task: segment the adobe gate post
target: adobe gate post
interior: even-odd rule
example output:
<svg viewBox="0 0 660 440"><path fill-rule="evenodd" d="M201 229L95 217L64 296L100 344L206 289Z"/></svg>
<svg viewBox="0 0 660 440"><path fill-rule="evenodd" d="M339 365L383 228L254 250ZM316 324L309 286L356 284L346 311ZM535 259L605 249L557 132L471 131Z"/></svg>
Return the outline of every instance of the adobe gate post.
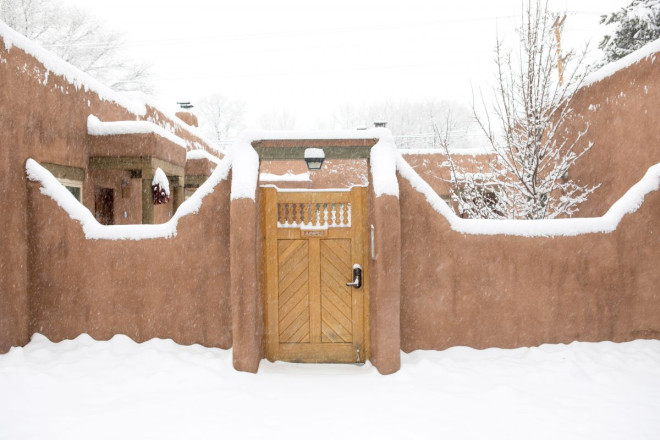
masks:
<svg viewBox="0 0 660 440"><path fill-rule="evenodd" d="M257 247L259 238L257 192L259 161L257 153L249 145L232 153L232 182L230 212L230 279L232 330L233 365L236 370L256 373L262 356L262 327L259 254Z"/></svg>
<svg viewBox="0 0 660 440"><path fill-rule="evenodd" d="M388 138L371 149L370 226L374 228L371 236L370 289L370 333L371 361L381 374L390 374L399 370L401 363L400 355L401 339L400 319L401 277L401 238L400 207L398 195L398 184L396 170L394 144L389 145Z"/></svg>

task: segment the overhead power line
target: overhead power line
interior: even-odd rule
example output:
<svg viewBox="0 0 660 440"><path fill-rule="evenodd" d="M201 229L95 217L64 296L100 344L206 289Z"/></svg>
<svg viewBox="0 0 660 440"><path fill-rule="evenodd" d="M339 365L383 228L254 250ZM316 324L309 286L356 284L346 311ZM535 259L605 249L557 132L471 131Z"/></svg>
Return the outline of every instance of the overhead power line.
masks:
<svg viewBox="0 0 660 440"><path fill-rule="evenodd" d="M254 40L328 34L358 32L371 32L377 30L388 30L410 28L416 28L420 26L433 26L444 23L479 22L518 18L518 15L503 15L501 16L479 17L449 18L417 22L396 24L350 26L343 27L316 29L304 29L275 32L251 33L211 37L178 38L146 40L116 44L96 44L90 43L68 44L67 47L88 47L92 48L99 47L115 48L168 45L183 43L226 42L245 40ZM603 15L599 12L589 11L574 11L564 11L568 15ZM43 47L60 47L66 45L46 45Z"/></svg>

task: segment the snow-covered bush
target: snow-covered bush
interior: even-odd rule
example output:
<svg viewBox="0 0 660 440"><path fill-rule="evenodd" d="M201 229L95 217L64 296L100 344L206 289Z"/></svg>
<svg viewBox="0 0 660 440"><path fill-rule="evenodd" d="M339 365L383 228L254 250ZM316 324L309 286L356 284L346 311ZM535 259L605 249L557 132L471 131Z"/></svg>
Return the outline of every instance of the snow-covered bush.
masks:
<svg viewBox="0 0 660 440"><path fill-rule="evenodd" d="M660 38L660 0L633 0L629 5L608 15L602 15L600 23L608 26L609 30L600 43L598 47L604 51L603 65L619 59L629 54L650 42Z"/></svg>

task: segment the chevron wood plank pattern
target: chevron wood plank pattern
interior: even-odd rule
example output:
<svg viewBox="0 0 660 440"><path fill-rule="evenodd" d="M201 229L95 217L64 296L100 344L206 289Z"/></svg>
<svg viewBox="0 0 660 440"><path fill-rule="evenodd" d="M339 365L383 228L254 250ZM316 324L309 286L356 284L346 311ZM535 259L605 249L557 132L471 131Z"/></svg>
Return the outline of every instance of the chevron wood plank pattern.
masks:
<svg viewBox="0 0 660 440"><path fill-rule="evenodd" d="M310 333L309 316L309 291L308 244L307 240L278 240L278 257L279 261L278 282L279 289L278 298L279 339L281 343L300 343L309 342Z"/></svg>
<svg viewBox="0 0 660 440"><path fill-rule="evenodd" d="M346 282L350 281L352 270L350 248L350 239L337 239L333 240L321 240L321 319L322 343L352 342L351 297L350 288L346 286Z"/></svg>

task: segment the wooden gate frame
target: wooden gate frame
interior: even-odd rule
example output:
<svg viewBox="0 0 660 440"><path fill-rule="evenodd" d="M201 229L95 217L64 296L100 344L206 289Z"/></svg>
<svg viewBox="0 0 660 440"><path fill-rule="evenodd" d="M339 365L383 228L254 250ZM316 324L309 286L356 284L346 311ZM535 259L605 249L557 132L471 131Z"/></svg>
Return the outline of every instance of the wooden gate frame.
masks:
<svg viewBox="0 0 660 440"><path fill-rule="evenodd" d="M369 297L369 266L367 220L367 209L368 187L354 187L349 190L299 190L291 189L283 191L273 187L260 187L260 212L263 249L262 256L262 289L264 336L264 355L270 361L280 360L298 362L328 362L363 363L370 358ZM352 322L362 326L361 332L356 332L351 343L324 343L314 340L307 344L280 344L279 340L278 319L272 319L277 316L278 300L278 271L278 239L307 239L310 247L309 258L309 266L320 265L320 261L314 259L320 255L318 247L322 238L330 239L351 238L351 253L353 262L359 262L363 270L362 285L361 289L351 289L353 304ZM298 227L278 228L278 203L351 203L351 228L331 226L324 230L307 229ZM310 302L310 325L317 325L321 328L321 305L320 300ZM311 286L320 285L320 272L309 273ZM346 280L350 281L351 273L346 273Z"/></svg>

